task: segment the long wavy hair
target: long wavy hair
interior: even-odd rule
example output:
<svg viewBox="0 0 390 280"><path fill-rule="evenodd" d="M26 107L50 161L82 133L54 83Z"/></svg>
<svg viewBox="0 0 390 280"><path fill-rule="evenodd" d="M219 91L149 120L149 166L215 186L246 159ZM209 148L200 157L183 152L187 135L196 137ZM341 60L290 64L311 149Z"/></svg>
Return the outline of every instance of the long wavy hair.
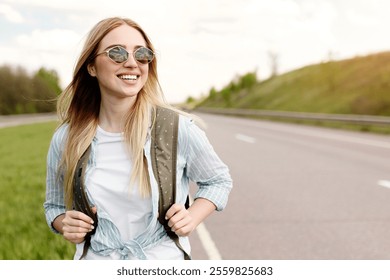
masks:
<svg viewBox="0 0 390 280"><path fill-rule="evenodd" d="M73 179L77 163L92 141L96 133L98 124L101 99L101 95L97 79L89 75L87 67L93 62L101 40L112 30L122 25L127 24L140 32L145 40L148 48L155 51L150 39L138 24L129 19L115 17L105 19L97 23L92 29L88 35L83 49L75 67L72 81L65 89L58 99L57 110L62 125L68 124L68 134L60 165L64 179L65 203L68 208L72 206L73 194ZM155 58L149 65L149 71L148 78L144 86L138 94L134 105L129 110L125 117L124 136L133 165L130 180L130 185L139 184L140 192L144 197L150 195L150 185L148 172L143 150L146 141L148 128L150 124L150 112L156 105L172 108L165 100L158 80L157 69L157 59Z"/></svg>

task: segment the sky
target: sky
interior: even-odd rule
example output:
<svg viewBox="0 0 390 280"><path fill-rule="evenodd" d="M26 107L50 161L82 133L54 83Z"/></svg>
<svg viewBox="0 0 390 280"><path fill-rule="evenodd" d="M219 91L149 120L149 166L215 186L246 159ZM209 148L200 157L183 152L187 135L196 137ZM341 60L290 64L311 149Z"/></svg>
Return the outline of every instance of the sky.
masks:
<svg viewBox="0 0 390 280"><path fill-rule="evenodd" d="M57 71L63 88L71 81L73 70L88 32L98 21L111 16L127 17L137 22L147 33L157 51L158 67L160 82L167 100L172 103L184 102L189 96L196 98L206 96L211 88L221 89L238 76L255 71L259 80L266 80L271 74L272 65L277 66L277 73L282 74L312 64L333 60L338 60L390 50L390 38L389 34L390 20L390 1L385 0L188 0L104 0L0 0L0 65L20 66L32 73L42 67Z"/></svg>

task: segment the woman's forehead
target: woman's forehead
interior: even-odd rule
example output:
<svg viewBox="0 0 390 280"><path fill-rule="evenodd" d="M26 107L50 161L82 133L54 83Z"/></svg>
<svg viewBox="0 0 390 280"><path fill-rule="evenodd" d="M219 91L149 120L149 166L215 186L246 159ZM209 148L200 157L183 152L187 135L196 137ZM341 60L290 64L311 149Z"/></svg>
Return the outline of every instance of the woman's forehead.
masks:
<svg viewBox="0 0 390 280"><path fill-rule="evenodd" d="M135 46L146 46L146 42L141 32L134 28L128 25L124 24L112 30L101 40L100 45L100 49L104 49L112 45L116 44L126 46L127 48L131 48Z"/></svg>

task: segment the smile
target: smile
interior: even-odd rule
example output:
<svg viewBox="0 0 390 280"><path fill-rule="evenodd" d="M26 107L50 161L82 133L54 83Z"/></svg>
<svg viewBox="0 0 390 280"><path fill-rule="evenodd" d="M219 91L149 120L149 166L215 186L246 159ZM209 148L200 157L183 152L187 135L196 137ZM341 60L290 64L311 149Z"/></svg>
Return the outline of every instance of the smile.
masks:
<svg viewBox="0 0 390 280"><path fill-rule="evenodd" d="M123 80L137 80L138 76L136 75L120 75L117 77Z"/></svg>

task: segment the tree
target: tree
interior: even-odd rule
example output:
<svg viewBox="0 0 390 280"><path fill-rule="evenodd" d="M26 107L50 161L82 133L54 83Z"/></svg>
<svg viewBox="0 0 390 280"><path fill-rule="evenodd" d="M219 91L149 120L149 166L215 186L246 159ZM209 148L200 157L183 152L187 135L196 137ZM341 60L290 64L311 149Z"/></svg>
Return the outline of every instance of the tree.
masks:
<svg viewBox="0 0 390 280"><path fill-rule="evenodd" d="M271 77L273 77L277 76L278 72L278 55L277 53L273 51L269 51L268 53L269 61L271 68Z"/></svg>
<svg viewBox="0 0 390 280"><path fill-rule="evenodd" d="M51 112L55 111L55 101L61 91L59 84L59 79L57 73L53 70L47 70L43 68L39 69L33 76L29 75L25 69L21 67L13 67L5 65L0 68L0 114L17 114L28 113Z"/></svg>
<svg viewBox="0 0 390 280"><path fill-rule="evenodd" d="M249 89L254 85L257 83L257 77L256 72L250 72L240 77L239 82L239 89Z"/></svg>
<svg viewBox="0 0 390 280"><path fill-rule="evenodd" d="M214 87L212 88L211 89L209 93L209 99L213 101L215 100L217 96L217 92L215 88Z"/></svg>
<svg viewBox="0 0 390 280"><path fill-rule="evenodd" d="M48 70L42 67L36 72L35 77L38 77L43 79L46 83L57 95L60 93L61 93L61 88L59 84L59 80L60 80L56 71L54 70Z"/></svg>

